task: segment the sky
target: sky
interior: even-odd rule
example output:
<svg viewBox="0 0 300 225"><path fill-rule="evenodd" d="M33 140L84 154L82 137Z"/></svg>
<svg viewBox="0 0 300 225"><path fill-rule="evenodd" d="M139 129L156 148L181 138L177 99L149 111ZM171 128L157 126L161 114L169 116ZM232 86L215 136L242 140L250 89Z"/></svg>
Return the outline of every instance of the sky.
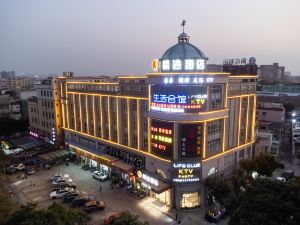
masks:
<svg viewBox="0 0 300 225"><path fill-rule="evenodd" d="M177 37L182 31L180 25L183 18L187 21L185 30L191 37L190 42L202 50L209 59L208 63L214 63L221 64L225 58L256 57L258 64L271 64L275 62L285 66L287 71L291 71L293 75L300 75L300 0L189 0L112 0L108 1L100 0L0 0L0 70L14 70L18 73L42 75L53 74L60 74L64 71L71 71L78 75L143 75L151 70L151 61L156 58L160 58L167 49L177 43Z"/></svg>

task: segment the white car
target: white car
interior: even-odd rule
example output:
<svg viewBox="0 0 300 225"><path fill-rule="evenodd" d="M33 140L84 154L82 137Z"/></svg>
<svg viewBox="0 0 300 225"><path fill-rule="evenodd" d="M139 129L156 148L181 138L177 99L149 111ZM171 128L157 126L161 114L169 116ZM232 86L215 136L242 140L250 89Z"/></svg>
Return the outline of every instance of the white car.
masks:
<svg viewBox="0 0 300 225"><path fill-rule="evenodd" d="M66 182L70 183L74 181L70 178L66 178L62 177L64 178L59 178L55 180L53 180L52 184L55 185L62 183L66 183Z"/></svg>
<svg viewBox="0 0 300 225"><path fill-rule="evenodd" d="M51 200L52 199L61 198L69 192L74 190L73 188L69 188L65 187L67 188L62 188L56 191L51 192L49 196Z"/></svg>
<svg viewBox="0 0 300 225"><path fill-rule="evenodd" d="M286 182L286 179L282 177L277 177L276 180L282 182Z"/></svg>
<svg viewBox="0 0 300 225"><path fill-rule="evenodd" d="M25 165L23 164L18 164L16 165L12 165L12 168L17 169L15 170L21 171L25 169Z"/></svg>
<svg viewBox="0 0 300 225"><path fill-rule="evenodd" d="M68 174L58 173L56 174L55 174L49 177L49 181L53 181L58 179L59 178L69 178L69 175Z"/></svg>
<svg viewBox="0 0 300 225"><path fill-rule="evenodd" d="M104 174L99 171L94 171L93 176L93 178L98 180L103 181L107 180L108 176Z"/></svg>

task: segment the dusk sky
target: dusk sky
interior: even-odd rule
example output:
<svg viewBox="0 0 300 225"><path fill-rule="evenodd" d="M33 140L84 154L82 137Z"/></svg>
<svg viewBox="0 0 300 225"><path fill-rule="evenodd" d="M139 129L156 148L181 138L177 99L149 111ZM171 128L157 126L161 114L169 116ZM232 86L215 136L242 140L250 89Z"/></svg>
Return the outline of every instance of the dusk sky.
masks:
<svg viewBox="0 0 300 225"><path fill-rule="evenodd" d="M0 0L0 70L14 70L19 73L42 74L59 74L65 71L73 71L77 75L95 75L144 74L151 71L151 61L155 58L160 58L167 49L177 43L177 37L181 32L180 23L184 18L187 22L185 31L191 36L190 42L202 50L209 59L208 63L222 63L224 58L256 57L258 64L270 64L274 62L278 62L294 75L300 75L300 0L253 0L249 1L235 0L216 0L212 1L204 0L185 1L181 0L116 0L112 1L90 0Z"/></svg>

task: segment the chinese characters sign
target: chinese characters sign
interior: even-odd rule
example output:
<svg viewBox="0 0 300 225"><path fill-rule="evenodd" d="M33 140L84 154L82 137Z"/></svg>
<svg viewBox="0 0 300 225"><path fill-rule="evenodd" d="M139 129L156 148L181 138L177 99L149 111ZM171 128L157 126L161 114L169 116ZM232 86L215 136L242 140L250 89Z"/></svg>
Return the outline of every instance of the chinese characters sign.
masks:
<svg viewBox="0 0 300 225"><path fill-rule="evenodd" d="M181 85L167 86L156 85L151 88L151 110L156 111L166 112L183 113L195 113L207 110L206 109L207 101L207 97L206 86L185 86Z"/></svg>
<svg viewBox="0 0 300 225"><path fill-rule="evenodd" d="M186 158L200 157L201 153L202 141L202 125L200 124L180 124L180 133L179 146L181 150L181 157Z"/></svg>
<svg viewBox="0 0 300 225"><path fill-rule="evenodd" d="M155 155L165 158L169 159L171 158L173 154L173 133L174 127L173 123L169 122L166 122L152 119L151 124L151 152Z"/></svg>

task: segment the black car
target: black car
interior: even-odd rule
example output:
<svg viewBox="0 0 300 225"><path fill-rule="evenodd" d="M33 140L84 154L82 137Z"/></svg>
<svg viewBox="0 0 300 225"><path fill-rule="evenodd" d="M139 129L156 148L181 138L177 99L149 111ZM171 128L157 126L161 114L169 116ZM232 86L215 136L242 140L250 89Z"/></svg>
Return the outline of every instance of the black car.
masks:
<svg viewBox="0 0 300 225"><path fill-rule="evenodd" d="M79 196L80 194L80 192L78 191L70 191L72 192L68 192L64 197L64 202L69 202L73 200L74 198Z"/></svg>
<svg viewBox="0 0 300 225"><path fill-rule="evenodd" d="M284 179L288 180L294 177L294 172L291 170L287 170L283 172L282 171L281 177L286 178Z"/></svg>
<svg viewBox="0 0 300 225"><path fill-rule="evenodd" d="M80 207L84 206L86 202L88 202L92 200L94 200L94 198L90 196L82 195L81 196L75 197L72 201L72 206L75 207Z"/></svg>
<svg viewBox="0 0 300 225"><path fill-rule="evenodd" d="M53 190L57 190L61 188L67 187L71 188L76 189L77 186L76 183L70 182L62 182L64 183L60 183L53 185Z"/></svg>
<svg viewBox="0 0 300 225"><path fill-rule="evenodd" d="M102 210L106 207L106 204L104 202L100 201L99 201L91 200L93 201L86 202L84 206L83 210L88 213L95 211Z"/></svg>

